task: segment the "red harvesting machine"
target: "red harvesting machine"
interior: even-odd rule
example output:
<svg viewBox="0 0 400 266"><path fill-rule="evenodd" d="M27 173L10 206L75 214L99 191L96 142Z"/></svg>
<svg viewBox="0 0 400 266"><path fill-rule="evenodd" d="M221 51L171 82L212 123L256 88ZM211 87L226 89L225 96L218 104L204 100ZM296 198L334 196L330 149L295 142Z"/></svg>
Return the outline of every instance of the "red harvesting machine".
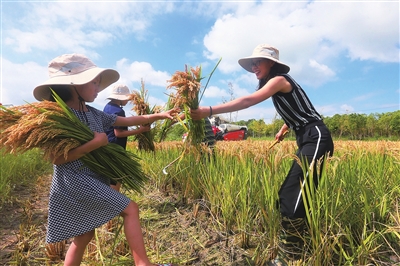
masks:
<svg viewBox="0 0 400 266"><path fill-rule="evenodd" d="M231 124L221 124L218 126L212 126L217 141L223 140L226 141L231 141L246 140L247 138L247 126L243 126Z"/></svg>

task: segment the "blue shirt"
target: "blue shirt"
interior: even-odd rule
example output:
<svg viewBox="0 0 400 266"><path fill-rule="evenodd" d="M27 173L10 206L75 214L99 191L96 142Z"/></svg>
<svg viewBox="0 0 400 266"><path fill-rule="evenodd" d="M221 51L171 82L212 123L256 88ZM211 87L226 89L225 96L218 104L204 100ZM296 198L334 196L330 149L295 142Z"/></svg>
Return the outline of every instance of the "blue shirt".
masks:
<svg viewBox="0 0 400 266"><path fill-rule="evenodd" d="M111 126L105 133L106 133L108 137L108 141L111 143L115 143L121 146L125 149L126 149L127 141L127 137L119 138L115 136L114 129L119 129L128 130L128 127ZM103 112L110 114L114 114L118 116L125 117L125 111L118 105L110 102L105 105Z"/></svg>

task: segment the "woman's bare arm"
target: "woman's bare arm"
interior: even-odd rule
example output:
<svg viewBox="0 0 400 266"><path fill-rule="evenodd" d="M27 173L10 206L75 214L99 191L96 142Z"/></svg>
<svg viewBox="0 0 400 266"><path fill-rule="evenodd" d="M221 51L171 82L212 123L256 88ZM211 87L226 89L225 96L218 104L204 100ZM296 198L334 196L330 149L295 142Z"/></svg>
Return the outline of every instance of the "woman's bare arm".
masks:
<svg viewBox="0 0 400 266"><path fill-rule="evenodd" d="M196 120L204 118L212 114L217 114L233 112L241 110L257 104L269 98L276 93L280 91L284 92L288 92L291 90L291 86L289 82L283 77L275 77L270 80L260 89L249 95L243 96L223 104L218 105L210 107L200 107L195 110L191 110L191 117Z"/></svg>

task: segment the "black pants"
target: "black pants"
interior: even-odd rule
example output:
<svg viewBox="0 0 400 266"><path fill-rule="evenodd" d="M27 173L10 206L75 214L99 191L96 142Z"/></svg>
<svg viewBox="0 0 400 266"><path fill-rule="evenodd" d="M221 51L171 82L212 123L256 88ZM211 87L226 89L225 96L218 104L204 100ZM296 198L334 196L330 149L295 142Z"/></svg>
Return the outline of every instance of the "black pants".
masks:
<svg viewBox="0 0 400 266"><path fill-rule="evenodd" d="M313 161L314 166L312 179L314 183L314 187L317 188L319 178L321 173L317 173L317 165L325 159L325 156L332 156L334 149L334 147L331 135L328 129L322 121L320 121L309 124L296 132L296 140L298 147L296 154L301 161L307 160L309 167ZM306 215L302 195L302 186L304 186L304 176L309 182L312 178L308 176L309 169L304 169L308 172L303 174L302 166L295 160L294 160L288 174L279 191L279 206L281 215L292 219L299 218L304 218Z"/></svg>

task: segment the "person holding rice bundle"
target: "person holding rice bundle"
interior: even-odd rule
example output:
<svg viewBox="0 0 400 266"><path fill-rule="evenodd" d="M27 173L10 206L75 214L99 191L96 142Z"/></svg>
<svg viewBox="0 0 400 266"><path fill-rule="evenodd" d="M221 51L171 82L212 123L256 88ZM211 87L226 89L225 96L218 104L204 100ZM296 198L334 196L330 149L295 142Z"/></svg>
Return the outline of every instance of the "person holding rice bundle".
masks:
<svg viewBox="0 0 400 266"><path fill-rule="evenodd" d="M119 73L111 69L98 68L87 56L79 54L64 54L52 60L48 67L50 78L35 88L33 92L35 98L40 101L46 100L55 101L51 89L63 100L76 116L94 132L93 139L69 151L66 157L60 156L53 160L54 170L49 199L49 210L46 243L54 243L73 238L65 257L65 265L80 265L86 247L93 237L96 228L104 224L120 214L123 218L125 235L135 261L135 265L147 266L154 265L161 265L151 263L147 256L139 219L139 209L137 204L124 195L110 187L110 178L98 174L84 166L80 158L94 150L108 144L107 136L104 132L112 126L129 126L146 124L162 119L172 119L174 114L175 110L150 115L125 117L105 113L86 104L94 101L98 93L119 79Z"/></svg>
<svg viewBox="0 0 400 266"><path fill-rule="evenodd" d="M201 107L191 111L191 119L201 119L211 115L232 112L244 109L271 98L276 110L285 122L275 137L278 141L284 140L285 133L289 128L295 132L298 149L296 153L297 157L309 164L314 169L306 169L307 173L303 173L302 166L294 160L285 180L281 186L277 203L281 214L281 230L278 257L268 264L273 265L286 265L290 260L300 260L303 252L306 210L303 201L302 190L308 178L308 172L314 173L312 179L316 188L321 172L318 167L327 156L333 156L334 146L331 135L321 117L312 104L305 92L295 80L287 74L291 68L279 60L279 50L267 44L260 44L253 51L251 56L239 59L238 63L246 70L255 74L259 82L258 89L254 93L238 98L226 103L214 106Z"/></svg>
<svg viewBox="0 0 400 266"><path fill-rule="evenodd" d="M113 86L111 94L106 98L110 100L106 105L103 110L105 113L112 114L123 117L126 117L125 112L122 108L129 102L130 94L130 90L126 85L122 84L117 84ZM150 125L148 124L146 125L142 125L137 129L132 130L128 130L128 126L111 126L106 132L109 142L117 144L126 149L128 136L136 135L150 130ZM111 180L111 187L119 191L121 184Z"/></svg>

